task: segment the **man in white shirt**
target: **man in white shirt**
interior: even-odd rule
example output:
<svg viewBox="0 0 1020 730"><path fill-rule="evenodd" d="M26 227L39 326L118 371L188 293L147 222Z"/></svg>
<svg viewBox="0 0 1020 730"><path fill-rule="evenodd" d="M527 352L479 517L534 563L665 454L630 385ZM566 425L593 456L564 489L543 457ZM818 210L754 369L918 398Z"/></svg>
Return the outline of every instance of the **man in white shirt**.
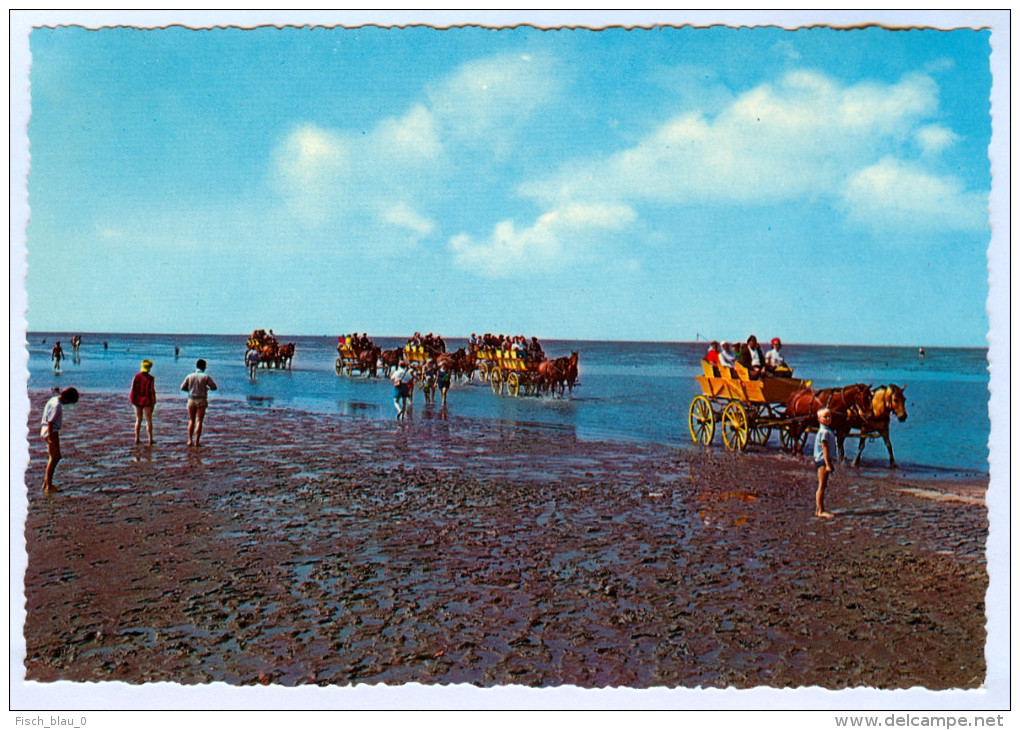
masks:
<svg viewBox="0 0 1020 730"><path fill-rule="evenodd" d="M187 410L189 415L188 436L187 446L199 446L205 414L208 404L208 391L217 389L217 385L209 375L205 373L206 363L203 359L199 359L196 364L196 371L186 377L180 389L188 392Z"/></svg>
<svg viewBox="0 0 1020 730"><path fill-rule="evenodd" d="M408 400L410 396L410 390L414 380L414 372L409 368L406 360L401 360L396 371L395 370L391 378L395 388L394 393L394 402L397 412L397 418L402 419L405 414Z"/></svg>

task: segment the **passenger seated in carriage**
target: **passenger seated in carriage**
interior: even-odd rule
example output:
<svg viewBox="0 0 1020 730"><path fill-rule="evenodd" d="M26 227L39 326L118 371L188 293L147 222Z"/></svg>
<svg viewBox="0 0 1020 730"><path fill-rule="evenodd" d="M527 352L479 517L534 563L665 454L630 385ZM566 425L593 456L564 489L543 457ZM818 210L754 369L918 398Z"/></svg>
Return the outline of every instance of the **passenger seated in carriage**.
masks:
<svg viewBox="0 0 1020 730"><path fill-rule="evenodd" d="M736 363L736 357L732 350L730 345L727 341L723 341L720 346L719 357L719 364L724 367L732 368Z"/></svg>
<svg viewBox="0 0 1020 730"><path fill-rule="evenodd" d="M777 377L792 377L793 369L786 362L780 352L782 345L780 338L776 337L771 340L772 347L765 356L765 366L767 374Z"/></svg>
<svg viewBox="0 0 1020 730"><path fill-rule="evenodd" d="M544 352L537 338L533 336L527 350L529 357L536 360L541 360L545 359Z"/></svg>
<svg viewBox="0 0 1020 730"><path fill-rule="evenodd" d="M755 335L750 335L747 340L746 345L742 348L740 356L740 364L746 368L751 379L759 379L764 376L766 363L764 355L759 345Z"/></svg>
<svg viewBox="0 0 1020 730"><path fill-rule="evenodd" d="M710 344L709 348L704 359L711 364L717 366L720 361L720 345L718 341L713 340Z"/></svg>

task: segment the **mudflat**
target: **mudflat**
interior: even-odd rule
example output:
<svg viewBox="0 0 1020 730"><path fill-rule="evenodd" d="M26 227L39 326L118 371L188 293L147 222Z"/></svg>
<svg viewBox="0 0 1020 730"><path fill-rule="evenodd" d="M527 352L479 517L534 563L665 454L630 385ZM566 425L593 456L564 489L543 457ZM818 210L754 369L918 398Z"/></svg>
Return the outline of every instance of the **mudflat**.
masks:
<svg viewBox="0 0 1020 730"><path fill-rule="evenodd" d="M159 402L155 446L133 444L133 414L124 397L87 394L65 419L56 494L41 493L46 454L36 426L46 393L32 393L29 419L25 666L27 680L319 685L386 683L610 687L775 687L976 688L985 681L986 480L920 480L837 468L826 500L834 520L813 518L814 473L808 461L780 453L777 445L744 455L643 444L580 441L568 430L467 419L421 406L401 423L211 402L201 447L187 448L184 402Z"/></svg>

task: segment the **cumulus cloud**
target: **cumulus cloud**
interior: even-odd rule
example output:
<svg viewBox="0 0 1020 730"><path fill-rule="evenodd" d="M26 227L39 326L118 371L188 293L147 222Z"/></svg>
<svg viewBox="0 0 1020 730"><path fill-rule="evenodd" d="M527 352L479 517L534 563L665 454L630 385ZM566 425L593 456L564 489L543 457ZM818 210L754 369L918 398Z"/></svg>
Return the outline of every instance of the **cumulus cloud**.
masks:
<svg viewBox="0 0 1020 730"><path fill-rule="evenodd" d="M966 191L961 181L955 178L935 176L915 164L888 158L861 170L848 181L842 196L850 218L865 226L881 230L900 229L923 232L942 231L978 231L988 226L987 195L980 193Z"/></svg>
<svg viewBox="0 0 1020 730"><path fill-rule="evenodd" d="M844 88L821 73L791 72L774 84L763 84L742 94L713 118L692 112L668 119L632 148L617 153L604 162L575 165L560 176L522 186L522 193L548 201L570 199L642 199L665 203L768 203L834 191L858 159L875 160L878 153L910 133L917 120L937 107L937 89L929 77L911 76L894 85L860 84Z"/></svg>
<svg viewBox="0 0 1020 730"><path fill-rule="evenodd" d="M412 166L435 162L442 154L442 143L437 133L433 116L423 105L416 105L400 119L384 119L366 142L366 146L373 147L376 153L380 156Z"/></svg>
<svg viewBox="0 0 1020 730"><path fill-rule="evenodd" d="M922 152L927 155L934 155L941 152L956 142L958 138L952 131L938 124L932 124L921 127L916 134L917 142Z"/></svg>
<svg viewBox="0 0 1020 730"><path fill-rule="evenodd" d="M505 54L468 63L428 92L429 107L443 129L443 134L457 144L473 147L480 146L498 152L505 147L517 127L556 94L561 84L554 62L547 56Z"/></svg>
<svg viewBox="0 0 1020 730"><path fill-rule="evenodd" d="M634 145L603 160L578 162L552 177L523 184L519 192L547 206L561 206L576 201L669 205L760 205L829 198L845 203L852 223L885 224L933 213L925 222L926 230L938 225L948 230L971 230L984 222L983 193L967 192L957 179L940 175L909 158L920 149L923 158L934 158L957 139L950 129L925 121L938 111L938 87L929 76L912 74L891 85L868 81L847 86L817 72L796 71L742 93L713 117L693 111L669 118ZM886 198L878 199L883 189L891 187Z"/></svg>
<svg viewBox="0 0 1020 730"><path fill-rule="evenodd" d="M523 273L535 273L558 270L570 265L585 254L585 249L592 236L618 231L635 219L635 212L628 205L592 205L572 204L551 210L540 216L530 228L518 229L513 221L502 221L495 226L492 234L487 240L477 241L467 234L456 235L449 243L457 264L461 267L492 278L506 278Z"/></svg>
<svg viewBox="0 0 1020 730"><path fill-rule="evenodd" d="M479 174L476 161L464 166L464 150L485 150L480 159L491 165L498 149L512 150L516 127L526 121L538 107L547 102L557 85L549 58L516 55L485 59L464 65L424 94L428 102L411 104L402 115L383 118L367 134L357 130L329 129L313 124L302 124L293 129L275 150L271 181L291 215L302 225L316 230L343 224L382 228L394 226L422 237L434 232L434 223L417 212L442 193L444 183L455 167L462 175Z"/></svg>
<svg viewBox="0 0 1020 730"><path fill-rule="evenodd" d="M350 171L348 149L339 134L309 124L293 129L275 153L275 185L282 194L288 207L297 219L309 225L322 224L340 204L345 179Z"/></svg>
<svg viewBox="0 0 1020 730"><path fill-rule="evenodd" d="M386 207L380 212L380 219L386 223L410 231L418 238L423 238L432 232L435 227L433 222L416 211L406 202L402 201Z"/></svg>

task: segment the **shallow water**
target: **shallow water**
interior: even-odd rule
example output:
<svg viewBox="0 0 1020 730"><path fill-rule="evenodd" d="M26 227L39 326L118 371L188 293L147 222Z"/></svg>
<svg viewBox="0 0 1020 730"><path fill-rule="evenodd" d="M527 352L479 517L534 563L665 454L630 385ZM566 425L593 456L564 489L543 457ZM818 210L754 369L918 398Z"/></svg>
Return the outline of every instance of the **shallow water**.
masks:
<svg viewBox="0 0 1020 730"><path fill-rule="evenodd" d="M200 357L220 387L213 397L241 402L260 409L283 407L358 419L393 419L392 388L384 379L338 377L334 371L335 337L279 337L297 344L292 371L260 371L255 381L249 379L242 360L247 336L112 334L84 334L78 360L71 359L70 333L29 333L29 389L75 386L84 392L123 392L127 409L127 390L142 358L153 359L158 394L165 408L172 401L183 407L184 395L177 389ZM498 420L506 424L537 423L563 428L581 438L647 441L689 449L687 414L691 399L701 391L696 381L706 344L575 341L547 341L542 344L552 357L579 351L580 384L567 397L511 397L495 395L485 383L456 383L449 393L449 411L460 416ZM906 385L908 421L893 423L891 433L897 461L906 471L932 476L988 473L988 355L985 349L927 348L923 360L915 347L869 347L790 344L783 351L799 377L811 379L816 387L830 387L857 382ZM889 461L884 445L877 439L866 447L863 462L868 467L882 467ZM48 354L55 340L60 340L67 356L61 374L54 374ZM440 417L439 407L424 405L416 395L415 418ZM401 339L374 337L383 349L403 344ZM450 350L466 345L465 340L449 339Z"/></svg>

